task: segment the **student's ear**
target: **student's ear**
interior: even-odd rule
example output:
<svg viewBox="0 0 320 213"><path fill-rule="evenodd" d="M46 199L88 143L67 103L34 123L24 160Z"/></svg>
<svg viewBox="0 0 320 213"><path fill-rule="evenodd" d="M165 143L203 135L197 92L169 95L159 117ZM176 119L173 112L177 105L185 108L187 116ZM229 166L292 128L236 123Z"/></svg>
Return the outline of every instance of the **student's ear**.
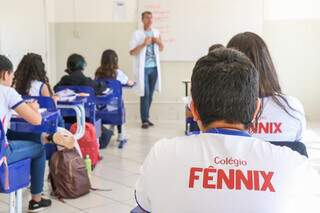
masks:
<svg viewBox="0 0 320 213"><path fill-rule="evenodd" d="M193 119L196 123L197 121L198 126L202 132L204 129L204 127L200 118L200 116L198 112L197 108L196 108L194 103L192 99L190 105L190 110L193 116Z"/></svg>
<svg viewBox="0 0 320 213"><path fill-rule="evenodd" d="M190 105L190 110L193 116L193 120L197 122L199 119L200 121L200 116L194 104L193 100L191 100Z"/></svg>
<svg viewBox="0 0 320 213"><path fill-rule="evenodd" d="M261 100L259 97L256 102L256 109L254 115L253 120L254 122L257 118L260 112L261 108Z"/></svg>

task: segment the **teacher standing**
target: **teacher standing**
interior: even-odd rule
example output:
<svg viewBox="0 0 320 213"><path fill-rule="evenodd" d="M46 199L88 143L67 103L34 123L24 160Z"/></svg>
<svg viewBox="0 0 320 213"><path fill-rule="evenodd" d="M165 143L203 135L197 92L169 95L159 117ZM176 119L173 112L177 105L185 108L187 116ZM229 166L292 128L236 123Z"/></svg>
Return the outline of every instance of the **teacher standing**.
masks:
<svg viewBox="0 0 320 213"><path fill-rule="evenodd" d="M159 54L164 48L160 35L159 31L153 28L152 27L153 19L151 11L146 11L142 13L142 17L143 29L138 30L134 32L132 40L130 46L130 55L134 56L134 66L133 68L136 79L138 92L140 96L140 113L142 124L142 128L145 129L155 125L149 120L149 114L152 102L153 94L155 89L160 92L161 88L161 77L160 58Z"/></svg>

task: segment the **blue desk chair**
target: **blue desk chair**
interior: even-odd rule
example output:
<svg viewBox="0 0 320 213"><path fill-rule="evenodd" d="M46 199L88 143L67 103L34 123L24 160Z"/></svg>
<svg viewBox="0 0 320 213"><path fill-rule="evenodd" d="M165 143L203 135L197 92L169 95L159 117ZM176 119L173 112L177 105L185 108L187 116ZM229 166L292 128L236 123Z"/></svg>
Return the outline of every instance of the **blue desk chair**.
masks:
<svg viewBox="0 0 320 213"><path fill-rule="evenodd" d="M90 95L87 98L87 100L84 105L85 110L86 120L94 125L95 125L97 137L100 137L101 133L101 122L96 116L96 112L95 93L93 88L92 87L82 86L62 86L55 88L55 92L57 92L68 89L72 90L76 93L86 93ZM74 110L68 109L62 109L60 114L64 117L76 117ZM73 124L71 123L67 123L66 126L68 128Z"/></svg>
<svg viewBox="0 0 320 213"><path fill-rule="evenodd" d="M193 133L192 132L200 131L199 127L198 126L197 122L194 121L193 118L186 118L185 135L189 135Z"/></svg>
<svg viewBox="0 0 320 213"><path fill-rule="evenodd" d="M149 213L145 211L138 206L136 207L129 212L131 213Z"/></svg>
<svg viewBox="0 0 320 213"><path fill-rule="evenodd" d="M0 193L10 194L9 200L10 198L9 205L9 213L22 213L22 189L28 186L30 182L30 169L31 159L27 159L6 165L3 162L0 166ZM0 162L4 157L6 145L6 136L0 121Z"/></svg>
<svg viewBox="0 0 320 213"><path fill-rule="evenodd" d="M301 142L286 142L280 141L282 142L278 141L280 142L269 142L273 144L273 145L280 146L284 146L289 148L296 152L300 153L300 154L305 156L308 157L307 149L305 145Z"/></svg>
<svg viewBox="0 0 320 213"><path fill-rule="evenodd" d="M25 132L40 132L38 133L44 132L50 134L56 133L57 129L59 120L60 112L57 108L55 103L53 99L51 97L37 96L23 96L24 100L28 100L32 99L37 100L38 104L39 104L40 108L45 109L47 110L46 114L51 115L42 119L42 124L38 126L35 126L21 120L21 118L15 119L17 118L12 118L11 127L11 129L18 131L22 130ZM56 145L52 144L46 144L45 146L46 152L46 156L47 160L51 158L52 155L57 149Z"/></svg>
<svg viewBox="0 0 320 213"><path fill-rule="evenodd" d="M55 87L55 92L58 92L64 90L69 89L75 92L76 93L85 93L89 94L89 95L85 104L86 118L90 123L94 123L96 121L95 106L95 93L93 88L92 87L82 86L61 86L56 88ZM75 112L72 110L61 110L61 113L63 117L73 117L75 116Z"/></svg>
<svg viewBox="0 0 320 213"><path fill-rule="evenodd" d="M102 124L114 126L121 126L120 129L119 136L120 142L118 147L123 149L123 146L127 141L125 137L123 124L125 124L125 110L123 98L122 84L117 80L98 80L98 82L104 82L109 90L107 94L96 97L96 103L97 107L96 116L101 120Z"/></svg>

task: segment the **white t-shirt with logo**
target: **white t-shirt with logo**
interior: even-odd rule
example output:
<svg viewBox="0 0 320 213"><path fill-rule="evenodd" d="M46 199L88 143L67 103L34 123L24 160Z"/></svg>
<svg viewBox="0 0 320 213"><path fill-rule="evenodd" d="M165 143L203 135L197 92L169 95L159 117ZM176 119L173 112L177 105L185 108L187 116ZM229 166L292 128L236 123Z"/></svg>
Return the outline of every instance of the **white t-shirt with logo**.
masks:
<svg viewBox="0 0 320 213"><path fill-rule="evenodd" d="M10 121L12 113L12 109L13 110L22 103L23 103L23 99L22 99L21 95L19 95L15 89L10 87L6 86L0 84L0 118L3 125L3 127L6 133L7 130L10 126Z"/></svg>
<svg viewBox="0 0 320 213"><path fill-rule="evenodd" d="M253 136L262 139L262 140L274 142L279 141L290 142L301 141L302 138L306 129L306 122L304 110L303 106L300 101L296 98L289 96L283 96L288 102L291 107L292 108L288 107L284 100L280 98L279 99L284 105L291 116L275 103L271 97L266 97L262 99L263 103L263 111L259 121L257 125L255 124L251 131L254 133Z"/></svg>
<svg viewBox="0 0 320 213"><path fill-rule="evenodd" d="M31 86L29 91L29 95L32 96L42 96L41 92L43 87L46 84L42 82L37 80L35 80L31 82Z"/></svg>
<svg viewBox="0 0 320 213"><path fill-rule="evenodd" d="M141 175L136 184L136 200L141 208L151 213L174 213L178 212L189 213L236 213L291 213L300 212L316 213L320 212L320 206L314 192L320 193L319 183L320 179L310 165L307 158L287 148L275 146L251 137L233 135L231 130L231 135L221 134L204 133L199 135L187 136L161 140L154 145L141 168Z"/></svg>

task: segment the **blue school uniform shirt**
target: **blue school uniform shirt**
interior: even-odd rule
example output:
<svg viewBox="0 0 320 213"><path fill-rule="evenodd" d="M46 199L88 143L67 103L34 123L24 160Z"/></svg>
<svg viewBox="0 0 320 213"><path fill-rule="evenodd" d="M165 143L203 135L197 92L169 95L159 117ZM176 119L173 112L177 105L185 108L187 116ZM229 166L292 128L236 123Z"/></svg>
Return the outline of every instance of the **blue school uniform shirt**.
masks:
<svg viewBox="0 0 320 213"><path fill-rule="evenodd" d="M152 68L157 67L155 52L154 48L154 44L153 43L149 45L148 44L146 51L145 64L145 68ZM145 31L145 35L148 37L154 37L153 31Z"/></svg>

